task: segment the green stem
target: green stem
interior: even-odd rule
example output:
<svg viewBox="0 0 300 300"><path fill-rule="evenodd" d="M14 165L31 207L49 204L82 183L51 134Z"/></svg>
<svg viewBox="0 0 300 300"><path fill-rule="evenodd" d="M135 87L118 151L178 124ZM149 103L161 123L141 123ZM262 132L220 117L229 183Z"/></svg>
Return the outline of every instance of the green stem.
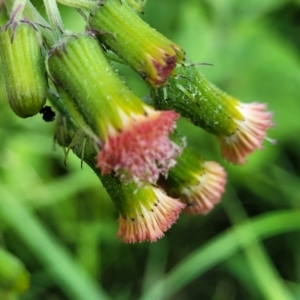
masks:
<svg viewBox="0 0 300 300"><path fill-rule="evenodd" d="M40 25L40 30L45 40L46 44L49 48L52 46L55 41L51 28L49 24L40 14L29 0L27 0L26 5L23 12L23 16L27 18L29 20L35 23ZM8 11L11 11L14 5L14 0L5 0L4 2L6 7Z"/></svg>
<svg viewBox="0 0 300 300"><path fill-rule="evenodd" d="M82 9L86 9L90 10L96 7L98 1L94 0L57 0L57 2L62 4L66 6Z"/></svg>
<svg viewBox="0 0 300 300"><path fill-rule="evenodd" d="M10 15L14 20L15 21L19 21L22 17L23 13L27 0L15 0Z"/></svg>
<svg viewBox="0 0 300 300"><path fill-rule="evenodd" d="M51 26L53 31L53 34L56 40L59 40L61 37L63 33L63 23L58 9L57 4L55 0L44 0L44 3L46 10L47 15Z"/></svg>

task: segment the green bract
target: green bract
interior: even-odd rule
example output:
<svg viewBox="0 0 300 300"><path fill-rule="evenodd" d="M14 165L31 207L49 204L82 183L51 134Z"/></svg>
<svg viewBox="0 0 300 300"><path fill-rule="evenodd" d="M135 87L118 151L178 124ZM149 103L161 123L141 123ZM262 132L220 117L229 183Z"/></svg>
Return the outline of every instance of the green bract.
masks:
<svg viewBox="0 0 300 300"><path fill-rule="evenodd" d="M105 57L96 39L92 36L85 33L74 36L67 37L58 42L49 52L47 59L47 70L55 85L60 87L69 94L68 101L65 103L68 109L72 106L67 104L73 101L73 109L69 112L80 128L86 122L90 127L99 137L102 142L108 137L110 129L116 131L123 128L123 121L119 113L120 109L129 115L133 112L140 114L144 113L144 103L132 93L122 82L112 68ZM81 115L80 117L76 110L80 111Z"/></svg>
<svg viewBox="0 0 300 300"><path fill-rule="evenodd" d="M88 22L88 27L99 32L99 39L122 58L149 83L153 86L160 86L164 84L168 77L172 72L176 64L184 59L184 51L177 45L152 28L138 16L135 12L125 1L113 0L106 0L91 12Z"/></svg>
<svg viewBox="0 0 300 300"><path fill-rule="evenodd" d="M36 115L44 105L46 100L47 80L46 80L44 63L39 42L39 33L32 24L23 21L16 23L10 23L0 28L0 54L2 62L2 66L7 94L10 105L14 112L19 116L24 118Z"/></svg>

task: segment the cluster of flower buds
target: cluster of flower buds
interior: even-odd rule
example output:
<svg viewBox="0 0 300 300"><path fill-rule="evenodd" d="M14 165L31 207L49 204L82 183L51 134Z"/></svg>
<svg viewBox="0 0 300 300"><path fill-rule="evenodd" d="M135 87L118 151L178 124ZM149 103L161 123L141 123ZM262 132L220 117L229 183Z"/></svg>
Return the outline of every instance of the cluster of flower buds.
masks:
<svg viewBox="0 0 300 300"><path fill-rule="evenodd" d="M113 0L85 1L69 1L59 0L64 4L89 9L86 31L75 34L66 34L55 12L56 1L52 1L52 10L47 9L48 0L45 3L53 34L51 38L45 28L46 20L41 27L41 16L30 6L21 17L15 5L9 22L0 28L0 53L8 98L13 111L20 117L33 116L39 112L48 114L43 119L54 119L52 111L44 107L46 97L57 110L58 114L55 138L61 146L71 149L96 172L120 213L118 237L127 243L154 241L162 237L175 221L182 210L194 214L206 214L219 202L225 189L226 172L218 163L204 160L193 148L186 145L186 140L175 131L177 119L182 116L216 136L224 158L235 164L243 164L247 156L256 149L261 148L267 130L272 124L272 114L266 111L265 104L244 104L222 92L199 74L195 66L184 66L185 54L181 48L145 23L134 9L138 4L132 0ZM116 57L137 72L148 85L153 102L151 106L135 95L119 77L113 66L112 57Z"/></svg>

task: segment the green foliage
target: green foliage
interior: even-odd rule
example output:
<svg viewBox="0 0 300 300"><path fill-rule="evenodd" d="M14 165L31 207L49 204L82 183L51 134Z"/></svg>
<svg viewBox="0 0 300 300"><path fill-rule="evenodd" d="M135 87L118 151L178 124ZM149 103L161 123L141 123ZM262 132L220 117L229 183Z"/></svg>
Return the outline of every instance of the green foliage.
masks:
<svg viewBox="0 0 300 300"><path fill-rule="evenodd" d="M65 166L63 149L53 150L54 123L44 123L40 115L24 120L17 118L9 108L2 77L0 84L0 245L19 258L31 274L31 288L17 298L23 300L77 299L81 300L104 299L211 299L215 300L300 299L300 213L300 192L299 188L300 162L299 118L300 108L300 64L299 41L299 17L292 22L289 16L300 16L300 1L269 0L265 1L246 1L148 0L144 17L151 25L183 47L193 61L211 63L215 66L199 66L201 72L223 90L245 102L259 101L267 103L270 110L274 112L275 127L269 131L269 136L278 140L276 146L265 143L265 150L253 153L245 166L235 167L222 160L213 138L184 120L180 121L180 131L188 136L189 143L208 159L218 160L228 171L228 187L221 203L207 216L182 216L164 238L153 244L124 245L114 237L117 231L117 212L97 177L85 164L81 170L79 160L70 153ZM141 80L127 68L119 67L124 79L140 95L144 96L149 92ZM82 18L71 9L62 9L66 27L78 31L83 29ZM0 17L1 25L5 23L5 11L1 10ZM0 295L0 299L11 299Z"/></svg>
<svg viewBox="0 0 300 300"><path fill-rule="evenodd" d="M30 278L29 274L24 267L21 261L12 255L8 252L0 248L0 288L6 290L17 291L21 292L28 289L29 285L29 278Z"/></svg>

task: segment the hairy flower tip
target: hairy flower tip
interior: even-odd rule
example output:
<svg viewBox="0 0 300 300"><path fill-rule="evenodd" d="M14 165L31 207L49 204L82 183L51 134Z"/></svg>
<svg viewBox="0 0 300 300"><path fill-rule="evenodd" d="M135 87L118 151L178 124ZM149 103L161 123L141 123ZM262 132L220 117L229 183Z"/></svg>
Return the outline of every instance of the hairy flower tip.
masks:
<svg viewBox="0 0 300 300"><path fill-rule="evenodd" d="M199 153L189 146L186 146L179 157L176 160L177 162L175 166L170 170L167 178L160 178L158 184L163 187L167 194L173 197L178 198L187 205L184 211L194 214L205 214L209 212L220 199L224 191L226 180L226 172L218 163L206 161ZM181 145L186 143L185 139L182 137L176 131L172 134L172 138L176 143Z"/></svg>
<svg viewBox="0 0 300 300"><path fill-rule="evenodd" d="M168 197L161 189L154 187L148 188L147 194L150 194L146 201L136 201L131 205L135 208L131 210L131 214L121 214L118 220L119 224L119 228L117 236L126 243L132 243L149 241L153 242L163 237L165 232L174 224L178 217L183 208L184 210L185 204L175 199Z"/></svg>
<svg viewBox="0 0 300 300"><path fill-rule="evenodd" d="M227 177L224 168L217 163L212 161L205 161L203 164L203 173L199 175L195 175L197 178L197 183L193 185L188 186L182 189L181 194L181 198L187 205L184 211L193 214L206 214L212 210L215 204L219 203L221 197L224 192Z"/></svg>
<svg viewBox="0 0 300 300"><path fill-rule="evenodd" d="M238 105L235 107L243 117L243 119L233 119L237 126L236 130L231 135L225 136L218 136L217 138L220 144L222 156L230 162L237 164L244 164L248 155L257 149L262 149L262 143L264 139L268 139L271 143L275 143L275 141L266 137L266 131L274 125L272 121L272 113L266 111L266 104L256 103L245 104L238 101Z"/></svg>
<svg viewBox="0 0 300 300"><path fill-rule="evenodd" d="M175 158L181 153L182 148L169 139L169 135L174 129L176 124L175 122L179 115L172 111L155 111L151 109L147 109L147 114L143 116L139 116L126 124L121 132L109 136L97 157L97 166L101 169L102 175L114 172L122 179L128 181L133 179L137 182L141 182L156 183L160 174L167 176L168 170L176 164Z"/></svg>

